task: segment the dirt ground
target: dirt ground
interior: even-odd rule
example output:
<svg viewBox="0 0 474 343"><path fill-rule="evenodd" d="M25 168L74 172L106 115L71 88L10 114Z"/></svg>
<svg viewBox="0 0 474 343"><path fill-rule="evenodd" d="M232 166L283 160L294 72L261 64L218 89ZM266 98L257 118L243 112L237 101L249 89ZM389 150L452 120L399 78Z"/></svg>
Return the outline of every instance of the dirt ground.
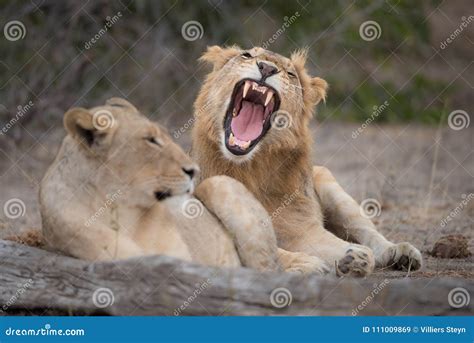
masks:
<svg viewBox="0 0 474 343"><path fill-rule="evenodd" d="M383 270L377 271L374 277L398 278L403 277L432 278L440 276L448 276L474 279L474 257L459 259L442 259L427 255L439 237L450 234L461 234L469 238L469 251L474 252L472 239L474 219L474 201L469 201L474 193L474 161L473 157L474 130L468 128L458 131L445 127L441 128L417 126L412 124L383 126L373 123L366 128L356 137L353 133L360 125L323 122L313 126L315 140L314 153L315 164L328 166L344 188L359 202L369 198L377 200L381 205L381 214L373 219L382 233L389 239L396 242L409 241L423 252L425 265L421 271L408 273ZM64 134L61 128L54 128L49 131L36 134L30 133L17 147L0 137L0 178L1 182L0 203L2 208L7 201L14 198L20 199L25 205L24 215L16 219L9 219L0 210L0 239L35 227L40 229L40 217L38 209L37 196L39 183L47 167L54 157ZM178 141L185 148L189 147L189 132Z"/></svg>

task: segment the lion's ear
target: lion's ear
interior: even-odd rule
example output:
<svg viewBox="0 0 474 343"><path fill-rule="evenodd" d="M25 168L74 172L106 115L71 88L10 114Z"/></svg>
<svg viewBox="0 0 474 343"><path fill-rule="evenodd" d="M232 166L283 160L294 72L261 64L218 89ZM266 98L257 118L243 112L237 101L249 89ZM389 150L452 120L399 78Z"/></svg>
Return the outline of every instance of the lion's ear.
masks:
<svg viewBox="0 0 474 343"><path fill-rule="evenodd" d="M63 122L64 126L68 133L70 135L79 143L83 146L87 148L91 148L95 144L97 145L101 140L102 142L104 137L107 133L106 130L99 130L99 128L94 125L94 118L92 113L87 110L83 108L73 108L65 113Z"/></svg>
<svg viewBox="0 0 474 343"><path fill-rule="evenodd" d="M238 46L227 47L223 48L219 46L211 46L206 48L208 49L199 59L200 62L205 62L211 64L213 67L213 71L217 70L221 68L232 58L240 54L241 50Z"/></svg>
<svg viewBox="0 0 474 343"><path fill-rule="evenodd" d="M311 78L308 92L308 96L309 100L313 105L317 105L321 100L325 101L326 99L328 84L324 79L317 77L313 77L315 78Z"/></svg>
<svg viewBox="0 0 474 343"><path fill-rule="evenodd" d="M308 48L304 48L296 50L291 54L291 55L290 59L297 70L304 70L305 68L306 61L308 56Z"/></svg>
<svg viewBox="0 0 474 343"><path fill-rule="evenodd" d="M134 112L138 112L137 108L135 106L125 99L117 97L112 97L106 101L106 105L119 107L126 108Z"/></svg>

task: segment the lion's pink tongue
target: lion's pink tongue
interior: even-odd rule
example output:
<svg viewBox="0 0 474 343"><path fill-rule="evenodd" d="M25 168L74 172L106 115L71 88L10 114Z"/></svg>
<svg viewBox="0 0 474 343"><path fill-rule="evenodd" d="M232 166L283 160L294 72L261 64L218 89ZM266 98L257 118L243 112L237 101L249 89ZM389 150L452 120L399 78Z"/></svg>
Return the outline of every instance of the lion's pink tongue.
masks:
<svg viewBox="0 0 474 343"><path fill-rule="evenodd" d="M246 101L243 101L241 109L237 117L232 118L231 127L232 131L235 137L241 141L247 141L256 139L262 132L263 128L264 113L264 109L263 105L261 105Z"/></svg>

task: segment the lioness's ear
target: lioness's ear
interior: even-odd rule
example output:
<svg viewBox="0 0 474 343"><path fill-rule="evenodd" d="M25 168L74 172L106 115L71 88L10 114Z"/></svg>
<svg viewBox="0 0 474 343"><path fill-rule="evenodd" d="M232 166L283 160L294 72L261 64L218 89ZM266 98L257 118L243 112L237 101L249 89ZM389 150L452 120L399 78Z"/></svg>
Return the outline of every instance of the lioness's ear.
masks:
<svg viewBox="0 0 474 343"><path fill-rule="evenodd" d="M90 148L94 144L103 139L106 133L94 124L94 115L87 110L83 108L71 108L64 116L64 121L63 119L64 126L68 133L70 135L79 143L85 147Z"/></svg>
<svg viewBox="0 0 474 343"><path fill-rule="evenodd" d="M138 112L137 108L135 106L125 99L117 97L112 97L114 98L111 98L106 101L106 105L120 107L125 108L131 110L135 112Z"/></svg>
<svg viewBox="0 0 474 343"><path fill-rule="evenodd" d="M322 99L325 103L328 86L328 84L324 79L317 77L315 77L310 80L310 86L308 92L308 96L311 102L315 105L317 105Z"/></svg>
<svg viewBox="0 0 474 343"><path fill-rule="evenodd" d="M242 50L237 46L227 47L223 48L219 46L211 46L206 48L207 50L199 59L200 62L205 62L211 64L213 67L213 71L217 70L221 68L232 58L240 54Z"/></svg>

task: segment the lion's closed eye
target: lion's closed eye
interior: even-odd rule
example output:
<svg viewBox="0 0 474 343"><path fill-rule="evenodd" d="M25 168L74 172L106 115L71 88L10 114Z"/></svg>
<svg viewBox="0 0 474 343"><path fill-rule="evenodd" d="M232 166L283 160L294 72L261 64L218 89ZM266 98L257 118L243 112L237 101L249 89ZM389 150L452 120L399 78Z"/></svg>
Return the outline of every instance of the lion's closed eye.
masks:
<svg viewBox="0 0 474 343"><path fill-rule="evenodd" d="M162 147L164 146L164 143L159 139L155 137L151 136L143 138L149 143L155 146Z"/></svg>

